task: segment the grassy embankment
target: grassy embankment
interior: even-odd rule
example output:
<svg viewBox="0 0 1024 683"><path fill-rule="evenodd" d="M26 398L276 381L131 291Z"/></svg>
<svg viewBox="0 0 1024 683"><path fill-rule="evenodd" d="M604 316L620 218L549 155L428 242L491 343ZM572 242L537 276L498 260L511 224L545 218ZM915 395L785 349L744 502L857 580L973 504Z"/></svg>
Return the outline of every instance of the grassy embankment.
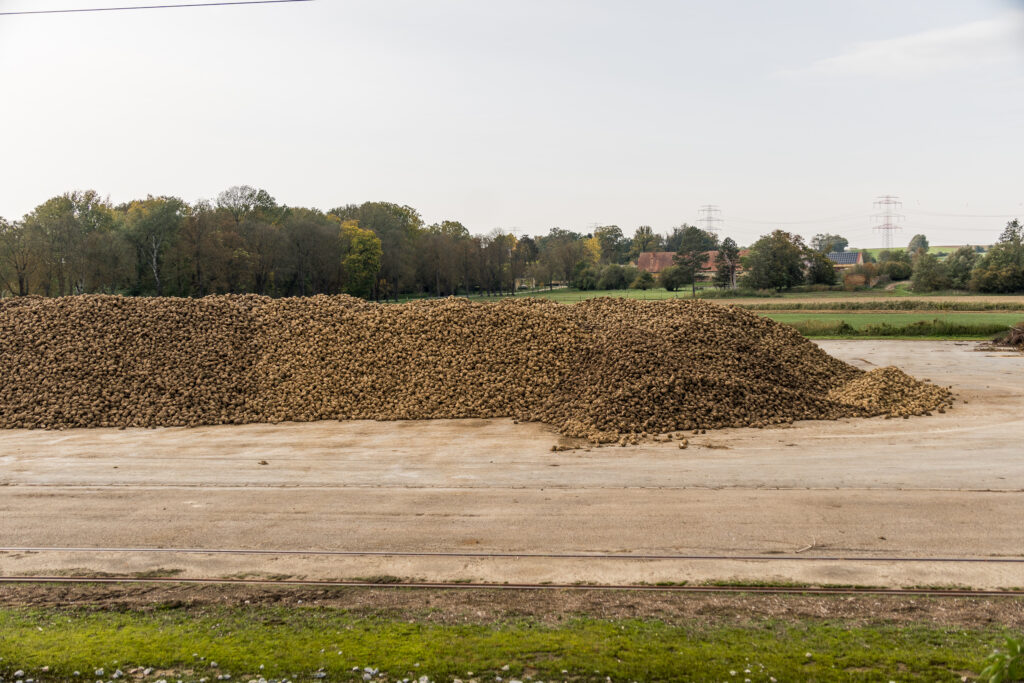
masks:
<svg viewBox="0 0 1024 683"><path fill-rule="evenodd" d="M432 680L473 679L486 681L532 678L542 680L725 680L743 681L954 680L980 670L984 659L1006 634L996 627L976 630L929 625L867 625L833 621L751 621L738 625L671 625L655 620L603 620L579 617L555 624L524 620L479 624L444 624L425 619L356 616L342 609L253 605L244 607L160 608L138 611L98 611L87 609L0 609L0 678L11 680L17 668L36 680L109 680L115 671L150 666L153 670L144 680L214 681L225 674L241 682L256 677L298 680L363 680L364 667L377 669L387 677L371 676L376 681L428 676Z"/></svg>

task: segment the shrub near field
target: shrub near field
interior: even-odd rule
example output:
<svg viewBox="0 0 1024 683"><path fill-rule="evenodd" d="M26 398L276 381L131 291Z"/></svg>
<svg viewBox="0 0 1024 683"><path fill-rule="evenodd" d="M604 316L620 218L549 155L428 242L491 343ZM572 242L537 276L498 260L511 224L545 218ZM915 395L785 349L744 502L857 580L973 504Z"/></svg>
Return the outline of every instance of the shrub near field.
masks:
<svg viewBox="0 0 1024 683"><path fill-rule="evenodd" d="M567 307L535 298L475 304L458 298L382 306L346 296L278 299L251 296L220 296L201 299L135 299L97 295L59 299L25 298L0 302L0 377L0 426L46 428L122 426L140 427L343 419L401 419L509 417L552 424L566 435L601 442L633 442L646 435L693 429L766 425L802 419L828 419L875 414L919 415L949 404L949 392L902 375L880 375L872 390L902 397L873 412L835 392L863 373L823 352L794 329L741 309L696 300L648 302L605 298Z"/></svg>

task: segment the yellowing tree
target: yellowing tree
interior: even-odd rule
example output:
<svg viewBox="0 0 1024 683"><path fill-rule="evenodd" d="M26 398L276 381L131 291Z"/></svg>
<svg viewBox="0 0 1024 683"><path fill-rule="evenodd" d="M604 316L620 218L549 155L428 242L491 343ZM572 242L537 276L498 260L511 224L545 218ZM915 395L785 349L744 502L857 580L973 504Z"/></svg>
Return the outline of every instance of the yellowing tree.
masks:
<svg viewBox="0 0 1024 683"><path fill-rule="evenodd" d="M357 220L348 220L341 224L340 235L343 245L343 254L342 265L345 272L345 291L351 295L365 298L371 295L373 284L381 267L382 251L382 243L373 231L359 227Z"/></svg>
<svg viewBox="0 0 1024 683"><path fill-rule="evenodd" d="M584 252L584 260L590 264L596 264L600 262L602 255L602 247L600 239L597 237L590 237L590 238L583 240Z"/></svg>

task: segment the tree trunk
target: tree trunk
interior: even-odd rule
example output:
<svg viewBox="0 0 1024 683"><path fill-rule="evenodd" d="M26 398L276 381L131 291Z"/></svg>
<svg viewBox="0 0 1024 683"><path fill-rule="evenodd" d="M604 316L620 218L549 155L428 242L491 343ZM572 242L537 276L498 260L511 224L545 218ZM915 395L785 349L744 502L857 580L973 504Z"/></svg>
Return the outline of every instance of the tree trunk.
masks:
<svg viewBox="0 0 1024 683"><path fill-rule="evenodd" d="M160 243L154 235L151 239L150 265L154 277L156 288L156 292L157 296L162 296L162 281L160 277L159 266L159 245Z"/></svg>

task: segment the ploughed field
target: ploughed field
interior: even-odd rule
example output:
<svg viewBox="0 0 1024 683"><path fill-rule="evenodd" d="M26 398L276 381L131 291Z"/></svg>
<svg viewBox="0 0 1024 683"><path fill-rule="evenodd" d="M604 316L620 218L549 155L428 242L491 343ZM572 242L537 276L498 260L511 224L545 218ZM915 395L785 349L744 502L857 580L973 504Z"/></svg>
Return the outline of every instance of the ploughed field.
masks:
<svg viewBox="0 0 1024 683"><path fill-rule="evenodd" d="M767 426L808 419L919 415L946 409L953 401L947 388L913 379L892 366L865 372L828 355L792 328L739 308L695 300L644 301L601 298L566 307L534 297L476 304L460 298L385 306L344 296L280 299L251 296L213 296L200 299L97 297L23 298L0 301L0 428L153 427L364 419L387 420L506 417L552 425L563 434L600 443L631 442L661 433L680 438L682 430Z"/></svg>

